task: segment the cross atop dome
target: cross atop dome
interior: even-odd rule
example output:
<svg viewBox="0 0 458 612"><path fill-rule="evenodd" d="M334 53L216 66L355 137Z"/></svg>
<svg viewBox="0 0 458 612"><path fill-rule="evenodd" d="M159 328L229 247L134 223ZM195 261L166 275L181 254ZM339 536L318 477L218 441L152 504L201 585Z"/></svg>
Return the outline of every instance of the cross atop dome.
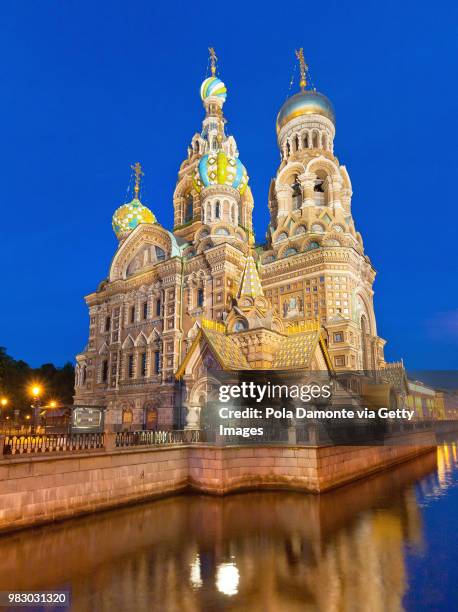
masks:
<svg viewBox="0 0 458 612"><path fill-rule="evenodd" d="M304 57L303 48L301 47L300 49L295 51L296 56L299 61L301 77L300 83L301 91L305 90L307 83L306 78L308 70L308 66L305 61Z"/></svg>
<svg viewBox="0 0 458 612"><path fill-rule="evenodd" d="M138 199L139 191L140 191L141 177L144 176L141 165L138 161L135 165L131 165L131 169L134 171L135 175L135 184L134 188L135 198Z"/></svg>
<svg viewBox="0 0 458 612"><path fill-rule="evenodd" d="M216 76L216 69L217 57L215 51L213 47L209 47L209 49L211 69L212 76Z"/></svg>

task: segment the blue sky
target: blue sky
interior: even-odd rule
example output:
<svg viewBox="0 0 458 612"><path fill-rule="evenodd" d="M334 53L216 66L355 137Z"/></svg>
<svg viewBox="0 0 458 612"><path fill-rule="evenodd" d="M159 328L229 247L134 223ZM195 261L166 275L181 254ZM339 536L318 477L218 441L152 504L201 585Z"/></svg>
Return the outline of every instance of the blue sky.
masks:
<svg viewBox="0 0 458 612"><path fill-rule="evenodd" d="M207 69L207 46L214 45L220 58L219 71L229 90L225 109L229 132L236 136L242 160L248 170L255 201L254 221L258 239L264 235L267 224L267 191L279 161L275 135L275 117L289 90L295 48L303 45L315 87L332 99L337 115L335 154L347 167L353 183L353 214L377 273L375 301L379 335L387 339L386 359L404 359L408 368L458 368L458 334L455 206L456 145L458 138L456 60L458 47L456 3L448 2L359 2L219 3L100 2L51 1L2 3L0 25L1 132L0 163L2 178L0 245L3 272L0 341L12 355L36 365L50 361L60 364L73 358L87 342L87 311L83 299L107 274L117 243L111 228L111 213L124 201L132 163L139 159L145 170L144 199L165 227L173 224L172 196L178 169L193 133L200 128L203 112L198 91Z"/></svg>

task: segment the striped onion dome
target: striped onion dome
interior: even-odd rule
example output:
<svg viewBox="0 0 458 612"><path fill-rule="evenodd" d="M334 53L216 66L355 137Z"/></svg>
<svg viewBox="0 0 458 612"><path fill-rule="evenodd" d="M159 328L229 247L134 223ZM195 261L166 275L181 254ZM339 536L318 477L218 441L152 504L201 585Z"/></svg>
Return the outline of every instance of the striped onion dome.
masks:
<svg viewBox="0 0 458 612"><path fill-rule="evenodd" d="M245 168L239 158L227 155L222 149L215 153L210 153L203 155L199 162L194 178L194 186L198 192L209 186L216 185L226 185L238 190L242 195L247 186L249 178Z"/></svg>

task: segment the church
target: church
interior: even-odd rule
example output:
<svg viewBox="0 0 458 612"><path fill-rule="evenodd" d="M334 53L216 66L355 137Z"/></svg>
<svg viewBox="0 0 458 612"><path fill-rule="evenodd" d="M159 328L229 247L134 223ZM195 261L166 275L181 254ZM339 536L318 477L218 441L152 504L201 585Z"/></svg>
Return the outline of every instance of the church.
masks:
<svg viewBox="0 0 458 612"><path fill-rule="evenodd" d="M252 220L254 203L247 170L242 162L235 137L228 132L223 111L228 89L218 75L215 51L210 48L211 74L201 85L200 95L205 113L201 129L192 136L186 158L180 166L173 198L174 231L167 230L141 201L141 164L133 166L135 181L132 200L119 207L113 215L113 229L119 241L107 278L86 299L89 311L89 339L85 350L76 357L75 404L106 406L105 427L112 430L141 429L199 428L201 407L216 389L211 371L234 372L256 370L332 372L382 370L404 378L402 364L387 364L384 359L384 340L378 336L373 301L374 270L352 216L352 184L347 170L334 155L335 115L330 99L307 84L308 73L302 49L296 52L300 68L300 89L282 105L275 120L280 162L270 186L268 200L270 219L264 244L255 242Z"/></svg>

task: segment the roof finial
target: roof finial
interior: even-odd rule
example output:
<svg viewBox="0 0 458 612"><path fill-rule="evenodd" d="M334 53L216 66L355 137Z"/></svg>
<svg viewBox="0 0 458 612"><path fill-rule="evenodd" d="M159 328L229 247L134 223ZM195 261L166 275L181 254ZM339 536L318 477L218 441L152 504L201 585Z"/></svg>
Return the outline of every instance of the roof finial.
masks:
<svg viewBox="0 0 458 612"><path fill-rule="evenodd" d="M209 49L211 69L212 76L216 76L216 63L218 58L217 57L215 51L213 47L209 47Z"/></svg>
<svg viewBox="0 0 458 612"><path fill-rule="evenodd" d="M145 175L142 171L141 164L137 161L135 165L131 165L131 169L134 171L135 175L135 185L134 187L135 199L138 199L138 197L140 189L141 177Z"/></svg>
<svg viewBox="0 0 458 612"><path fill-rule="evenodd" d="M306 64L304 58L303 49L302 47L298 50L296 50L296 56L299 61L300 67L301 78L300 83L301 91L304 91L306 87L306 77L308 69L308 65Z"/></svg>

